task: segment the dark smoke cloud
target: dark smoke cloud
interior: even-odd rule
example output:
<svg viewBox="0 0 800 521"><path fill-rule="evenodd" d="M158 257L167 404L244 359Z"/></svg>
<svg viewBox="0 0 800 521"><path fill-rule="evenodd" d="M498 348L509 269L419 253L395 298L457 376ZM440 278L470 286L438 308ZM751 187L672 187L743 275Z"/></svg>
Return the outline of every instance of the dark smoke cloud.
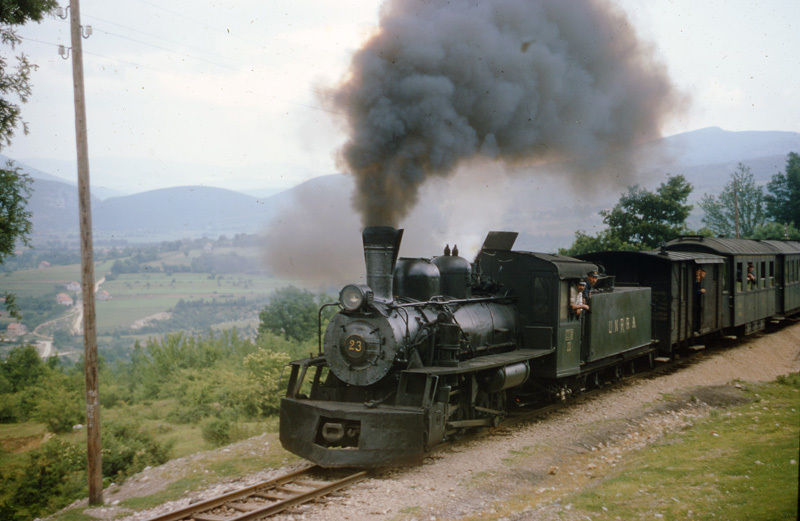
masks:
<svg viewBox="0 0 800 521"><path fill-rule="evenodd" d="M507 163L561 160L572 175L598 175L625 181L630 164L629 151L634 144L659 136L662 121L684 103L670 82L663 67L654 61L652 49L639 41L624 14L604 0L563 1L547 0L389 0L382 8L379 31L354 56L348 76L327 101L345 116L350 138L341 151L342 166L356 178L355 205L362 215L362 225L397 224L416 203L421 185L431 176L447 176L464 160L483 155Z"/></svg>

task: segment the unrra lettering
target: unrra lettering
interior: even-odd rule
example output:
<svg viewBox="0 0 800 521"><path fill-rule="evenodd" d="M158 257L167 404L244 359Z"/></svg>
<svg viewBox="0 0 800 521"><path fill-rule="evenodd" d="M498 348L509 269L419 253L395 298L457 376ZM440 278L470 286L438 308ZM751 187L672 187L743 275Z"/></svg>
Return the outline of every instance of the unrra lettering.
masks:
<svg viewBox="0 0 800 521"><path fill-rule="evenodd" d="M637 328L635 316L628 316L608 321L608 333L611 334L616 333L622 331L622 332Z"/></svg>

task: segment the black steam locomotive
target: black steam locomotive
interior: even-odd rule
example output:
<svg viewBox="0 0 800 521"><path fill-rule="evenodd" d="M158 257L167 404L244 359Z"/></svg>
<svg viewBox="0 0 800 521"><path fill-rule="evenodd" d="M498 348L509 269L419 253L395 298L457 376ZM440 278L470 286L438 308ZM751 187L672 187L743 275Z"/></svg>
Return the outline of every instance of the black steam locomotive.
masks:
<svg viewBox="0 0 800 521"><path fill-rule="evenodd" d="M466 429L498 424L512 407L597 385L606 375L617 376L637 359L651 366L655 360L710 334L746 334L764 327L765 321L800 311L800 243L686 238L673 241L657 252L605 252L582 259L512 250L516 232L490 232L472 264L459 256L456 248L432 259L398 257L402 231L389 227L368 227L363 233L368 284L346 286L340 291L339 311L329 323L319 356L292 362L287 392L281 403L280 438L284 448L325 467L369 467L417 463L427 449ZM579 280L604 267L611 273L601 276L592 290L590 313L576 314L570 307ZM711 275L702 279L695 273L701 267ZM755 262L755 285L749 274Z"/></svg>

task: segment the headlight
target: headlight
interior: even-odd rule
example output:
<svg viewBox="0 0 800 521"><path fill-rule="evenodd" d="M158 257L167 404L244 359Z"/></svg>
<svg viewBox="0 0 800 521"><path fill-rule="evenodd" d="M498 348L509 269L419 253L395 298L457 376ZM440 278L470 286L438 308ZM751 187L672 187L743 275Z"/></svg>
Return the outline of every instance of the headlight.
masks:
<svg viewBox="0 0 800 521"><path fill-rule="evenodd" d="M342 307L347 311L355 311L361 308L371 297L371 290L368 286L351 284L344 287L341 291L339 300Z"/></svg>

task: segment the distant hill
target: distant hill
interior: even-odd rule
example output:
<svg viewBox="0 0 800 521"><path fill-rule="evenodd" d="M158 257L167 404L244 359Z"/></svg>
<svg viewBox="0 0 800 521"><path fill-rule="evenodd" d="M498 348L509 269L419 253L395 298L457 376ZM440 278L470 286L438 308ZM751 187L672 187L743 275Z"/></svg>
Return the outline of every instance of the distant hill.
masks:
<svg viewBox="0 0 800 521"><path fill-rule="evenodd" d="M196 186L186 186L149 191L122 197L113 197L99 203L94 210L96 216L95 227L98 232L116 233L144 240L149 236L191 237L206 234L210 236L228 234L257 232L267 224L272 215L271 208L264 200L229 190L219 188Z"/></svg>
<svg viewBox="0 0 800 521"><path fill-rule="evenodd" d="M599 185L590 178L579 189L562 181L556 173L559 165L544 165L507 176L495 173L435 182L423 190L417 208L404 222L409 250L416 254L411 237L418 230L418 235L443 241L452 236L462 242L478 244L487 230L503 228L521 231L519 247L548 251L569 245L577 228L591 232L602 224L597 211L614 205L625 186ZM93 200L93 220L97 237L142 241L154 241L198 236L257 232L265 229L272 219L273 226L286 227L289 232L303 220L308 230L316 221L319 230L339 229L351 233L360 226L358 215L351 207L352 180L342 174L316 177L291 189L261 198L224 189L205 186L185 186ZM718 193L739 161L749 166L758 182L766 183L772 175L783 170L788 151L800 151L800 133L761 131L733 132L713 127L671 136L641 145L638 152L641 175L638 183L652 189L669 174L684 174L695 187L691 200L696 201L705 193ZM30 206L33 213L35 236L77 237L77 198L74 185L62 179L20 164L35 180ZM253 191L266 196L270 191Z"/></svg>

